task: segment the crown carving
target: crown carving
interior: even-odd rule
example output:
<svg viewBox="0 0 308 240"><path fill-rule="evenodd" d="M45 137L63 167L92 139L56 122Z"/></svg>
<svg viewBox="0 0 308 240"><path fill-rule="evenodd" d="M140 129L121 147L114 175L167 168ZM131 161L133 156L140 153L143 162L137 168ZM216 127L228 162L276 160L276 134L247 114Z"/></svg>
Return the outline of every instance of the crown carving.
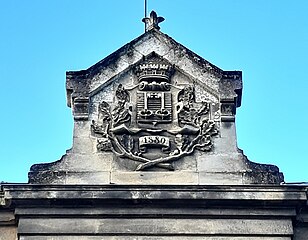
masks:
<svg viewBox="0 0 308 240"><path fill-rule="evenodd" d="M136 73L138 77L139 82L144 81L170 82L170 79L174 71L174 67L171 65L165 62L160 59L152 59L143 63L142 63L136 67Z"/></svg>

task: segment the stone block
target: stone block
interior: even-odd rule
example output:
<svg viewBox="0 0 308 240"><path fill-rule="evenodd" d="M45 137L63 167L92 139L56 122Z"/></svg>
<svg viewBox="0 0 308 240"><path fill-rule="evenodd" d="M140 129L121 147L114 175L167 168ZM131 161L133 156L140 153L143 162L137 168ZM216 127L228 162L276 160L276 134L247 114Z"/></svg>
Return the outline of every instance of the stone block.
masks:
<svg viewBox="0 0 308 240"><path fill-rule="evenodd" d="M111 172L111 184L138 184L161 185L170 185L177 184L187 185L198 184L198 173L196 172L185 171L167 172L119 172L113 171L115 172Z"/></svg>
<svg viewBox="0 0 308 240"><path fill-rule="evenodd" d="M210 154L204 154L200 153L197 157L197 167L198 171L203 172L201 171L212 172L238 172L247 170L243 157L243 155L239 153L234 153L224 154L220 153Z"/></svg>
<svg viewBox="0 0 308 240"><path fill-rule="evenodd" d="M202 185L239 185L243 184L242 177L242 173L226 172L218 172L214 173L210 172L199 172L199 184Z"/></svg>
<svg viewBox="0 0 308 240"><path fill-rule="evenodd" d="M226 236L217 236L213 237L207 236L155 236L142 236L134 235L126 236L128 235L108 236L75 236L71 235L69 236L63 235L61 236L24 236L20 237L20 240L196 240L194 239L201 240L291 240L291 237L284 237L276 236L264 237L260 236L248 237Z"/></svg>
<svg viewBox="0 0 308 240"><path fill-rule="evenodd" d="M308 236L308 225L304 226L300 226L295 228L294 232L294 236L293 240L307 240Z"/></svg>
<svg viewBox="0 0 308 240"><path fill-rule="evenodd" d="M86 172L80 171L82 172L68 172L66 176L65 183L66 184L109 184L110 182L110 172L108 171L94 171Z"/></svg>
<svg viewBox="0 0 308 240"><path fill-rule="evenodd" d="M89 137L84 137L74 136L73 139L73 146L71 150L73 154L74 153L87 154L93 153L96 151L95 148L96 144L96 140Z"/></svg>
<svg viewBox="0 0 308 240"><path fill-rule="evenodd" d="M220 137L215 139L215 147L214 151L217 153L235 153L238 151L236 135L235 123L233 122L222 122L219 129L219 135Z"/></svg>
<svg viewBox="0 0 308 240"><path fill-rule="evenodd" d="M75 121L74 124L74 133L73 131L74 136L83 137L85 138L90 136L90 131L89 131L91 128L89 121Z"/></svg>
<svg viewBox="0 0 308 240"><path fill-rule="evenodd" d="M15 226L0 226L0 240L17 240L17 227Z"/></svg>
<svg viewBox="0 0 308 240"><path fill-rule="evenodd" d="M63 160L61 165L59 167L60 169L74 171L76 172L81 171L110 171L113 158L112 154L107 152L108 153L91 153L85 154L71 153L67 154Z"/></svg>
<svg viewBox="0 0 308 240"><path fill-rule="evenodd" d="M14 213L13 211L8 211L0 209L0 225L4 224L7 225L15 222L15 218Z"/></svg>
<svg viewBox="0 0 308 240"><path fill-rule="evenodd" d="M44 218L51 218L55 216L68 217L82 216L88 218L99 217L113 217L111 218L121 217L130 218L128 217L136 218L136 216L145 217L155 216L158 217L187 218L191 218L191 216L195 216L197 218L217 218L217 216L224 218L243 218L241 219L250 218L258 219L270 218L274 219L285 218L292 218L296 216L296 212L295 209L285 207L280 209L274 208L267 208L263 209L246 207L231 209L233 208L227 208L203 207L203 204L197 206L177 205L176 206L171 204L161 205L157 203L156 204L152 203L137 203L116 205L117 204L106 204L103 206L93 208L85 207L63 207L59 208L55 207L45 208L40 207L36 208L17 208L15 211L16 215L20 216L21 218L34 216Z"/></svg>
<svg viewBox="0 0 308 240"><path fill-rule="evenodd" d="M181 219L169 219L148 218L144 219L136 218L120 218L108 219L102 218L98 219L76 218L72 219L68 218L55 218L48 219L20 219L18 231L22 235L28 234L31 235L58 234L85 235L89 234L104 235L118 235L130 234L150 236L191 235L222 235L241 236L245 235L266 236L275 235L284 236L289 236L293 234L293 228L291 220L283 219L279 220L267 219L196 219L189 218Z"/></svg>

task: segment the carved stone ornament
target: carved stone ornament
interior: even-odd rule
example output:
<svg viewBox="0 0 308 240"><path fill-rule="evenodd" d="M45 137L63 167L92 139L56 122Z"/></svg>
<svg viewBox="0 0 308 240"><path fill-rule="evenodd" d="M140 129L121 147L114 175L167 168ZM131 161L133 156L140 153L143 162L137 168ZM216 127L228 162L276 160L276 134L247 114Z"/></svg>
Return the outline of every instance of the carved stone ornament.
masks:
<svg viewBox="0 0 308 240"><path fill-rule="evenodd" d="M118 85L116 92L116 101L113 107L103 100L99 105L97 121L92 120L92 134L97 137L97 151L111 151L119 157L130 160L140 162L135 170L138 171L156 167L171 170L173 170L171 163L193 153L196 149L204 152L212 150L213 145L212 136L218 133L215 124L211 117L211 102L204 102L196 103L195 98L194 85L188 85L175 86L171 84L171 77L174 71L174 67L158 58L155 58L138 65L135 72L138 78L138 84L132 89L128 90L121 84Z"/></svg>
<svg viewBox="0 0 308 240"><path fill-rule="evenodd" d="M151 17L146 17L141 20L145 23L145 27L146 31L150 31L151 29L155 29L160 30L159 23L163 22L165 19L162 17L158 17L156 12L155 11L151 11L150 16Z"/></svg>

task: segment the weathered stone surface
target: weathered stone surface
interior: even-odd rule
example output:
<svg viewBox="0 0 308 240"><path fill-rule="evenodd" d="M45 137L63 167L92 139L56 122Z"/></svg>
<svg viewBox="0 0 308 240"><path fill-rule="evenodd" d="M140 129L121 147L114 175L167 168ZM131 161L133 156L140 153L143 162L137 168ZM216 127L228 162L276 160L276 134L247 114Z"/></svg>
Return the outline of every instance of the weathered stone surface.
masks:
<svg viewBox="0 0 308 240"><path fill-rule="evenodd" d="M10 210L0 209L0 225L6 225L15 224L15 217L14 212Z"/></svg>
<svg viewBox="0 0 308 240"><path fill-rule="evenodd" d="M236 108L241 105L242 85L242 73L238 71L223 71L159 31L156 27L151 27L148 31L96 64L86 70L71 72L67 72L67 95L68 105L73 109L74 123L73 147L59 161L49 164L32 165L29 175L29 183L74 184L114 183L123 184L163 184L165 180L171 184L273 184L283 182L283 177L278 168L270 168L266 165L252 164L237 147L235 124ZM165 176L154 181L153 172L163 171L166 173L156 173ZM79 171L82 176L93 171L92 177L82 177L80 181L77 176ZM189 178L186 171L197 172ZM149 17L146 21L154 22ZM110 171L110 179L106 177Z"/></svg>
<svg viewBox="0 0 308 240"><path fill-rule="evenodd" d="M218 185L216 184L223 185L242 185L243 183L243 178L242 173L237 172L233 173L231 172L227 173L223 172L199 172L199 184L204 185L204 184L211 185Z"/></svg>
<svg viewBox="0 0 308 240"><path fill-rule="evenodd" d="M133 236L129 235L131 236L104 236L103 239L106 240L117 240L121 239L121 240L125 239L130 240L176 240L174 239L181 240L203 239L206 240L291 240L291 237L275 237L277 236L269 237L260 236L250 237L225 237L221 236L217 237L199 236L187 236L183 237L179 236L136 236L138 235ZM102 236L69 236L61 235L59 236L48 237L44 236L29 236L21 237L20 240L102 240Z"/></svg>
<svg viewBox="0 0 308 240"><path fill-rule="evenodd" d="M9 205L6 204L2 206L0 206L0 240L17 240L17 221L14 214L14 211L10 209L6 209L2 207L5 207ZM7 201L5 202L9 202L11 201Z"/></svg>
<svg viewBox="0 0 308 240"><path fill-rule="evenodd" d="M298 213L296 217L296 220L294 228L294 240L306 240L308 235L308 209L302 208L301 208Z"/></svg>
<svg viewBox="0 0 308 240"><path fill-rule="evenodd" d="M103 240L101 239L108 240L120 240L118 239L125 240L169 240L173 239L182 240L191 240L195 239L210 240L261 240L291 240L291 237L282 237L278 236L268 237L259 236L249 237L238 237L232 236L231 238L228 236L219 236L215 237L203 236L184 236L186 237L180 236L136 236L138 235L132 236L123 235L113 236L104 236L103 238L100 236L74 236L69 236L23 236L19 239L22 240Z"/></svg>
<svg viewBox="0 0 308 240"><path fill-rule="evenodd" d="M263 186L213 186L163 185L159 186L139 185L44 185L14 185L6 184L2 186L6 197L15 208L15 215L18 220L18 231L20 239L30 240L41 239L78 239L195 239L217 239L221 240L234 239L255 239L263 240L267 239L280 240L291 239L295 232L300 240L305 230L305 225L294 225L296 216L305 224L306 213L298 214L297 210L307 205L307 189L302 186L275 186L271 185Z"/></svg>
<svg viewBox="0 0 308 240"><path fill-rule="evenodd" d="M308 225L304 226L296 227L295 229L294 238L292 239L297 240L306 240L308 235Z"/></svg>
<svg viewBox="0 0 308 240"><path fill-rule="evenodd" d="M59 160L52 163L32 165L29 174L29 184L0 184L0 239L42 240L79 239L83 240L114 239L157 239L256 240L307 240L307 186L277 185L283 182L283 175L276 166L250 162L237 145L235 124L236 108L241 106L242 86L242 73L238 71L225 71L215 66L159 31L158 23L164 20L153 11L149 18L144 18L147 32L86 70L67 73L67 105L72 108L74 123L73 147Z"/></svg>
<svg viewBox="0 0 308 240"><path fill-rule="evenodd" d="M161 185L171 185L175 184L190 185L197 185L199 180L199 173L197 172L182 171L180 172L125 172L111 172L111 184L147 184L154 185L152 184Z"/></svg>
<svg viewBox="0 0 308 240"><path fill-rule="evenodd" d="M50 219L40 219L38 222L33 219L20 219L18 231L20 235L27 234L82 234L121 234L164 235L212 235L293 235L293 229L291 220L278 220L264 219L260 220L250 219L174 219L155 218L137 219L132 218L106 219L87 219L83 218L65 219L65 221L61 218L54 218Z"/></svg>
<svg viewBox="0 0 308 240"><path fill-rule="evenodd" d="M36 208L17 208L15 211L16 215L27 217L34 215L47 218L47 216L63 216L70 217L74 216L101 217L123 217L124 215L128 217L136 217L137 215L145 217L148 216L170 216L177 217L175 216L187 217L196 216L205 218L206 217L210 217L221 216L233 218L239 217L243 218L247 217L262 218L268 218L269 215L272 219L281 217L286 218L292 218L296 216L296 212L294 208L290 207L280 208L264 208L266 209L244 207L246 208L215 208L214 206L205 208L201 205L189 206L185 205L181 205L181 208L172 205L154 204L140 203L131 205L125 204L120 205L110 204L103 206L99 206L95 208L83 207L74 208L70 207L64 207L58 208L55 206L47 208L38 207Z"/></svg>
<svg viewBox="0 0 308 240"><path fill-rule="evenodd" d="M261 202L266 200L268 204L278 202L285 201L285 205L298 201L302 201L306 204L307 198L305 188L294 188L283 186L235 186L224 186L180 185L182 186L174 185L99 185L69 185L65 186L59 185L11 185L5 185L6 192L6 197L8 201L20 201L49 200L78 199L79 201L90 200L119 199L133 200L137 199L152 200L188 200L217 201L217 200L224 201L234 200L241 201L257 201Z"/></svg>
<svg viewBox="0 0 308 240"><path fill-rule="evenodd" d="M0 226L0 240L15 240L19 239L17 237L17 227L15 226Z"/></svg>

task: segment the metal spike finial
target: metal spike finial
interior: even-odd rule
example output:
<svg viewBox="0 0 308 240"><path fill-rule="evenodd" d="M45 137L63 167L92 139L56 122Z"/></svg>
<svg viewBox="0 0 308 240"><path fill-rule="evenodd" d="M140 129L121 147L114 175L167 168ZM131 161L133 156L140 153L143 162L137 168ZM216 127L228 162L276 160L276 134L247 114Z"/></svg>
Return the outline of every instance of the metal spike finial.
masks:
<svg viewBox="0 0 308 240"><path fill-rule="evenodd" d="M145 23L145 32L149 31L153 29L155 29L160 30L159 23L163 22L165 19L162 17L158 17L155 11L151 11L150 16L151 17L146 17L141 20Z"/></svg>

